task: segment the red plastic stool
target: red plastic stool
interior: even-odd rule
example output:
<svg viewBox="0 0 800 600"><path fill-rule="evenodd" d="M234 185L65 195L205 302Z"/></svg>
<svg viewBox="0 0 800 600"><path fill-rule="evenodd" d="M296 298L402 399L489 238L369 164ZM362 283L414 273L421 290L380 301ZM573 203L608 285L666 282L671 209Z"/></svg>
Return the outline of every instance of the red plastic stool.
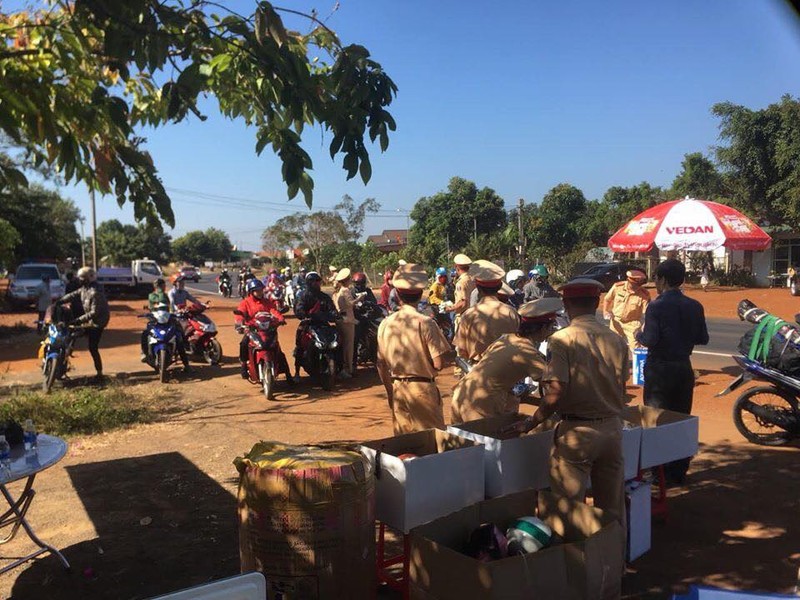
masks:
<svg viewBox="0 0 800 600"><path fill-rule="evenodd" d="M409 600L409 568L410 546L410 536L406 533L403 534L403 553L399 555L388 557L385 556L385 532L386 526L383 522L379 522L379 526L376 559L377 575L378 583L384 583L391 588L401 593L403 600ZM398 577L392 574L389 569L399 564L402 565L401 575Z"/></svg>
<svg viewBox="0 0 800 600"><path fill-rule="evenodd" d="M664 465L660 465L657 467L658 479L658 493L652 505L651 512L652 516L664 522L666 522L668 518L668 512L667 497Z"/></svg>

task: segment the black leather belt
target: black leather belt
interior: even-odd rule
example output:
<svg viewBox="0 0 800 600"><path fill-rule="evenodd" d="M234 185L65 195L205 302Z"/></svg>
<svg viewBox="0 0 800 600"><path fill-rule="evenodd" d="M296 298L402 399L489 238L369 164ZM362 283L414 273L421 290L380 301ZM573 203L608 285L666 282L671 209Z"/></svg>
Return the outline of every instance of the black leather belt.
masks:
<svg viewBox="0 0 800 600"><path fill-rule="evenodd" d="M565 421L573 421L590 422L594 422L606 420L611 418L615 418L614 416L591 418L583 417L578 415L572 414L562 414L561 419Z"/></svg>
<svg viewBox="0 0 800 600"><path fill-rule="evenodd" d="M392 377L392 380L395 381L418 382L431 383L435 382L433 378L417 377Z"/></svg>

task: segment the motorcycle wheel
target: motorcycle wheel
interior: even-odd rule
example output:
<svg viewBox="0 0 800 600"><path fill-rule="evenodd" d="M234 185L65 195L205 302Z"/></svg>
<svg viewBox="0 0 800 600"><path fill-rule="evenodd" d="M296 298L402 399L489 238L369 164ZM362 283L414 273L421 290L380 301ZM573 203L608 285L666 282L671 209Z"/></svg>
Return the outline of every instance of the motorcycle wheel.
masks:
<svg viewBox="0 0 800 600"><path fill-rule="evenodd" d="M331 356L326 359L327 367L327 371L324 373L322 373L321 381L321 385L324 390L329 391L333 389L335 381L336 367L336 363L335 358Z"/></svg>
<svg viewBox="0 0 800 600"><path fill-rule="evenodd" d="M272 364L270 361L259 363L260 376L265 397L268 400L274 400L274 380Z"/></svg>
<svg viewBox="0 0 800 600"><path fill-rule="evenodd" d="M783 412L794 413L794 408L792 403L781 390L771 386L762 386L749 389L738 398L733 408L733 419L737 429L751 443L768 446L781 446L786 444L793 438L792 434L780 428L776 425L766 422L752 412L751 407L756 405Z"/></svg>
<svg viewBox="0 0 800 600"><path fill-rule="evenodd" d="M46 394L50 392L56 377L58 369L58 362L56 358L47 358L43 367L43 374L44 378L43 383L43 392Z"/></svg>
<svg viewBox="0 0 800 600"><path fill-rule="evenodd" d="M165 383L167 379L167 353L166 349L162 349L159 353L158 358L158 363L159 379L161 383Z"/></svg>
<svg viewBox="0 0 800 600"><path fill-rule="evenodd" d="M209 365L218 365L221 361L223 354L221 344L216 338L212 338L208 343L204 351L204 358Z"/></svg>

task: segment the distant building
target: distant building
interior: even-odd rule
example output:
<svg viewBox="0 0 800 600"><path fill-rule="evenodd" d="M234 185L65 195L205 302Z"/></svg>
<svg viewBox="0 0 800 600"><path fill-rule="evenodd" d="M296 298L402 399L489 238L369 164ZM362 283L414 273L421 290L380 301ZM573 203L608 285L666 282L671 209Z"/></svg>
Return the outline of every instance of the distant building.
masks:
<svg viewBox="0 0 800 600"><path fill-rule="evenodd" d="M391 229L389 230L384 230L381 234L368 236L367 240L373 243L380 251L385 253L402 251L407 246L408 242L408 230L404 229Z"/></svg>

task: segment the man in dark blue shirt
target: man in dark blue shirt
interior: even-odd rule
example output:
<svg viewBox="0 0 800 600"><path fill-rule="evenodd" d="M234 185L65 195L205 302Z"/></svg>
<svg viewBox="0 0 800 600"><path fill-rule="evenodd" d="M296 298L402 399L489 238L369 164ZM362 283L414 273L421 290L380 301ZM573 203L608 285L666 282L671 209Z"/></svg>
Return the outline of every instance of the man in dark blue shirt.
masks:
<svg viewBox="0 0 800 600"><path fill-rule="evenodd" d="M655 278L659 296L647 306L643 329L636 334L637 341L649 349L644 369L644 405L688 414L691 413L695 379L690 357L695 345L706 345L709 340L703 307L699 302L685 296L680 289L685 277L685 267L679 260L669 259L657 266ZM683 484L690 459L682 459L665 465L665 473L668 483Z"/></svg>

